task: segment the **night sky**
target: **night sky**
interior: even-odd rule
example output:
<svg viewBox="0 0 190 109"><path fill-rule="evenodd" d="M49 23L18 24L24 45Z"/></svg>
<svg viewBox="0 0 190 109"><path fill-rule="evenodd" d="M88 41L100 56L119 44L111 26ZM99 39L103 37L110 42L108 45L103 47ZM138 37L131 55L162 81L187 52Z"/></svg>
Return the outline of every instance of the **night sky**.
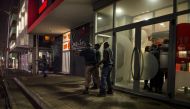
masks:
<svg viewBox="0 0 190 109"><path fill-rule="evenodd" d="M1 11L4 10L8 11L13 7L14 7L18 5L18 1L20 0L1 0L0 7L0 51L3 51L6 46L7 29L8 15Z"/></svg>

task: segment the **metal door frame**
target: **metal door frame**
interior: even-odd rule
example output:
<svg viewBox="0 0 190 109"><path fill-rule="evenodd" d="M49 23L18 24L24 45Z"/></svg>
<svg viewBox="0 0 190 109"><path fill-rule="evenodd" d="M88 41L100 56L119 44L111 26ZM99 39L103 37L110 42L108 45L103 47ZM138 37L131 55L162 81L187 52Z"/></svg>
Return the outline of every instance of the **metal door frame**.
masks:
<svg viewBox="0 0 190 109"><path fill-rule="evenodd" d="M116 5L116 1L112 3L113 7L113 28L99 32L96 32L96 28L95 28L94 32L94 36L97 36L95 35L105 33L112 32L113 34L112 41L113 47L112 47L114 54L114 59L116 59L116 54L115 56L116 50L116 33L122 31L133 29L137 29L137 31L141 30L141 27L155 24L168 21L170 22L170 26L169 31L170 31L169 36L169 46L173 46L169 48L169 57L168 75L168 79L167 88L168 96L162 96L153 93L149 94L137 91L140 89L137 86L136 89L137 89L136 91L120 87L114 85L114 87L117 91L118 90L141 96L148 97L161 100L164 101L168 101L173 103L182 104L180 105L190 106L189 102L187 101L180 100L175 98L175 68L176 46L176 33L177 17L180 15L186 14L190 14L190 9L178 12L177 9L177 0L173 0L173 12L174 13L163 16L155 18L153 18L147 21L143 21L126 25L118 27L115 27L115 17ZM114 67L113 72L112 79L115 80L116 74L115 68ZM94 24L96 27L96 20L94 19ZM115 84L115 81L113 81L113 84ZM95 14L94 18L96 17L96 15ZM140 35L138 32L137 35L138 33L140 37ZM137 83L136 83L137 85L139 84Z"/></svg>
<svg viewBox="0 0 190 109"><path fill-rule="evenodd" d="M135 45L134 49L136 49L135 52L134 71L134 77L136 78L140 78L140 58L139 51L137 51L141 49L141 28L145 26L152 25L159 23L165 22L169 21L170 23L170 27L169 31L170 35L174 33L171 28L172 23L172 14L164 16L158 18L154 18L147 21L142 21L137 23L131 24L125 26L119 27L113 30L113 35L114 40L113 41L113 45L116 46L116 40L117 38L116 33L119 32L128 30L135 29ZM158 95L153 93L148 93L140 92L140 81L139 79L135 79L133 83L133 89L129 89L120 87L114 85L114 86L116 89L120 89L125 91L142 95L150 96L156 98L160 97L164 98L163 97L162 95ZM116 72L114 69L114 81L116 77ZM113 48L114 53L115 55L116 53L116 47ZM174 44L174 43L170 41L170 45L169 46ZM115 60L116 58L116 57L114 54ZM169 60L171 60L170 55L169 59L170 58ZM170 74L172 73L167 73ZM171 54L170 52L169 54ZM167 80L169 81L171 80ZM171 82L167 82L169 83ZM169 86L168 84L167 86ZM169 91L169 88L168 89Z"/></svg>

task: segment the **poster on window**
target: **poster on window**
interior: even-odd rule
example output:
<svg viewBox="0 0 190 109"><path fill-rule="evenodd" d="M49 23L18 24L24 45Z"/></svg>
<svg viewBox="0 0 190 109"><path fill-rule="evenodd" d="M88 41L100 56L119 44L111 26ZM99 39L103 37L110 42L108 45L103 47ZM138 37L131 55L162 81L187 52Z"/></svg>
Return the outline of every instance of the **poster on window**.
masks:
<svg viewBox="0 0 190 109"><path fill-rule="evenodd" d="M74 50L80 51L86 48L86 44L89 43L90 39L90 23L88 23L86 24L81 26L73 29L71 31L71 49Z"/></svg>

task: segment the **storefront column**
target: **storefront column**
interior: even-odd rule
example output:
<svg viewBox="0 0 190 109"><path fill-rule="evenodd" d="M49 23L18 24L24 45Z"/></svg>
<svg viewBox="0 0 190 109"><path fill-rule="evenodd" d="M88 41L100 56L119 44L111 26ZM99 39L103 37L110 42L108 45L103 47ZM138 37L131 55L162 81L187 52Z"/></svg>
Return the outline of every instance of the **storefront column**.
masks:
<svg viewBox="0 0 190 109"><path fill-rule="evenodd" d="M36 41L35 39L35 46L33 50L32 60L33 62L32 67L32 71L34 75L38 74L38 61L39 57L38 59L39 47L39 39L37 35L35 37Z"/></svg>
<svg viewBox="0 0 190 109"><path fill-rule="evenodd" d="M38 39L39 36L37 34L36 39L36 74L38 74L38 65L39 53L39 37Z"/></svg>
<svg viewBox="0 0 190 109"><path fill-rule="evenodd" d="M18 52L18 68L20 71L21 67L21 54L22 53Z"/></svg>
<svg viewBox="0 0 190 109"><path fill-rule="evenodd" d="M172 46L169 50L169 54L168 56L170 61L167 63L169 64L168 69L168 82L167 87L168 85L167 89L168 87L167 91L168 89L168 97L170 98L174 98L175 96L175 84L176 68L175 70L176 66L176 33L177 29L176 28L177 22L177 18L175 14L174 13L172 21L170 21L170 32L169 36L170 42L169 40L169 45ZM176 13L177 11L177 0L174 0L174 5L173 12Z"/></svg>

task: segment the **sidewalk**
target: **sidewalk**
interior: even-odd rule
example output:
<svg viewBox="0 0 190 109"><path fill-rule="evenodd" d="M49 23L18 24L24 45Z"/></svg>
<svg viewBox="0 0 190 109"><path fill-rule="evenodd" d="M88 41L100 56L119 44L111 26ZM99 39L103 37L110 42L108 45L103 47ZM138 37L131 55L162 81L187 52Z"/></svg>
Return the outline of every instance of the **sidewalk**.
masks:
<svg viewBox="0 0 190 109"><path fill-rule="evenodd" d="M162 102L156 101L146 98L139 97L116 91L113 96L101 97L97 97L96 95L98 92L98 90L94 91L90 91L90 95L82 95L83 86L83 82L84 82L83 78L71 76L59 75L48 75L50 76L46 78L42 78L42 76L28 77L24 77L20 78L21 80L26 86L28 88L47 104L47 105L53 109L186 109L174 106L169 105Z"/></svg>

